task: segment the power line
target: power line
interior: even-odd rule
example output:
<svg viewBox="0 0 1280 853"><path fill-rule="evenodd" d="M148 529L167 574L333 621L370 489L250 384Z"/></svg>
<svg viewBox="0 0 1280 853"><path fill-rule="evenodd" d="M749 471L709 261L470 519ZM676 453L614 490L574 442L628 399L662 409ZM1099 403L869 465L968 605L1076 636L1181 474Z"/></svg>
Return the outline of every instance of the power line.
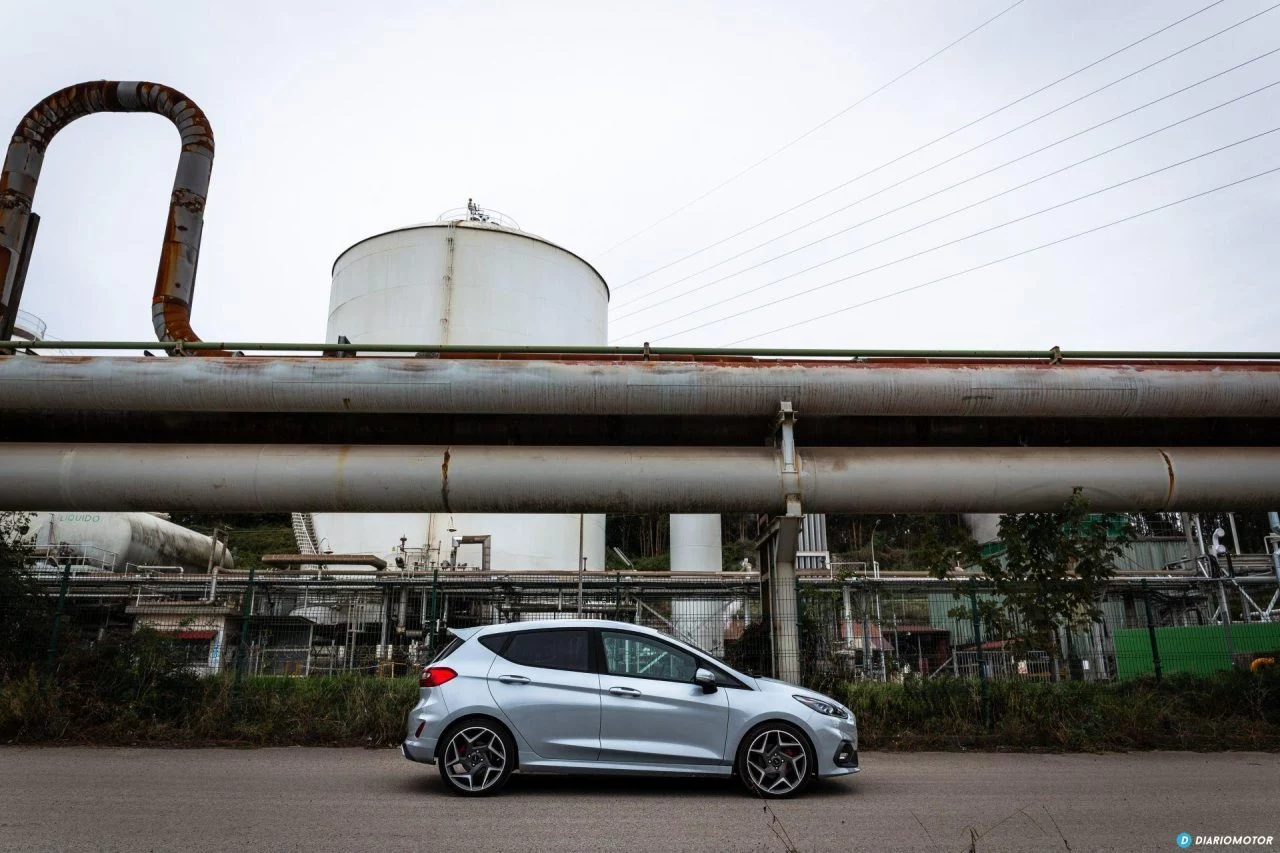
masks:
<svg viewBox="0 0 1280 853"><path fill-rule="evenodd" d="M908 228L769 282L765 287L771 286L862 252L1024 188L1169 130L1279 85L1278 80L1161 127L1021 183ZM789 251L762 261L669 298L615 319L619 321L688 296L732 278L818 244L927 199L981 176L977 175L920 198ZM1279 47L1268 53L1280 52ZM1007 163L989 170L994 171Z"/></svg>
<svg viewBox="0 0 1280 853"><path fill-rule="evenodd" d="M1215 0L1204 7L1080 68L946 133L849 180L700 249L613 287L616 292L653 274L689 259L790 213L917 153L928 148L1094 67L1199 15L1220 4L1226 0ZM1273 6L1257 14L1263 14Z"/></svg>
<svg viewBox="0 0 1280 853"><path fill-rule="evenodd" d="M1134 177L997 224L829 282L788 295L765 305L757 306L687 328L666 337L683 334L743 316L767 308L774 308L781 304L886 268L905 262L995 231L1000 229L1153 176L1280 131L1280 126L1271 129L1167 165ZM770 282L731 297L736 299L769 287L777 282ZM707 309L701 308L656 324L662 326Z"/></svg>
<svg viewBox="0 0 1280 853"><path fill-rule="evenodd" d="M1017 0L1014 3L888 81L772 152L731 176L675 210L599 253L595 258L602 257L689 208L745 175L848 113L863 103L896 83L970 37L1026 1Z"/></svg>
<svg viewBox="0 0 1280 853"><path fill-rule="evenodd" d="M1217 187L1152 208L1052 241L972 267L835 310L765 332L730 342L723 346L731 346L803 325L863 307L1002 263L1137 219L1247 182L1280 171L1278 166Z"/></svg>
<svg viewBox="0 0 1280 853"><path fill-rule="evenodd" d="M621 321L667 303L695 293L708 287L808 248L937 196L1119 120L1279 52L1280 48L1276 48L1141 105L1125 111L1077 132L891 209L834 232L819 239L758 262L684 292L615 317L613 321ZM940 163L926 169L772 238L667 284L631 301L620 304L619 308L634 304L666 291L682 283L854 207L886 191L901 185L944 163ZM1135 142L1201 116L1202 112L1130 141ZM1259 89L1218 105L1215 110L1263 90ZM950 159L972 152L976 146Z"/></svg>

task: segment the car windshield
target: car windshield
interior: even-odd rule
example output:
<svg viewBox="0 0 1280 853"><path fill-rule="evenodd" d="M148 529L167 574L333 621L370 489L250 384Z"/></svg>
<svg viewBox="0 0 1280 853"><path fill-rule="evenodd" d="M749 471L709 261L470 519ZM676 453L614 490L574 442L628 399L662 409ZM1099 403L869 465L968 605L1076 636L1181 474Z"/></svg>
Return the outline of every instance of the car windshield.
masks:
<svg viewBox="0 0 1280 853"><path fill-rule="evenodd" d="M691 639L687 637L674 635L660 629L653 629L663 637L694 649L704 655L709 659L718 663L722 663L719 659L698 645Z"/></svg>

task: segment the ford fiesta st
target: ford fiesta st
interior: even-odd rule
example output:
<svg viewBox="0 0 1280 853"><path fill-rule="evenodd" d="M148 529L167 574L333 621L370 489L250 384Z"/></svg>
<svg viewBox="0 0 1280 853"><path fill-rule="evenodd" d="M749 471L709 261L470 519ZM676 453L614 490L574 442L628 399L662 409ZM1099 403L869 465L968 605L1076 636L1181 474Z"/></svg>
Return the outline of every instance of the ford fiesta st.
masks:
<svg viewBox="0 0 1280 853"><path fill-rule="evenodd" d="M857 729L853 713L829 697L784 682L740 673L695 647L655 630L626 623L600 620L550 620L451 630L453 638L421 673L419 700L409 713L403 755L413 761L437 764L446 787L460 795L487 795L499 792L514 771L739 777L751 794L770 798L796 796L816 777L858 773Z"/></svg>

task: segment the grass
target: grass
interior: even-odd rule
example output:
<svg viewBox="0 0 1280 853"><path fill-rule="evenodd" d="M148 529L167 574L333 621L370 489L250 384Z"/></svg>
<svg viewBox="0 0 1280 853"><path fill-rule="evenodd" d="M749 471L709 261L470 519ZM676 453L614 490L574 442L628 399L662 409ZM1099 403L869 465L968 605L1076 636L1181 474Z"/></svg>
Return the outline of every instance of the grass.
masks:
<svg viewBox="0 0 1280 853"><path fill-rule="evenodd" d="M1210 677L1176 677L1159 684L1147 679L1117 684L993 682L990 686L992 727L985 726L978 684L947 679L891 684L844 684L833 692L858 714L861 749L890 750L1006 749L1011 750L1092 751L1165 749L1280 751L1280 672L1261 674L1223 673ZM405 715L417 696L414 679L379 679L353 675L322 678L246 677L237 693L232 679L174 676L145 685L44 684L35 675L0 684L0 742L169 746L396 745L402 737Z"/></svg>

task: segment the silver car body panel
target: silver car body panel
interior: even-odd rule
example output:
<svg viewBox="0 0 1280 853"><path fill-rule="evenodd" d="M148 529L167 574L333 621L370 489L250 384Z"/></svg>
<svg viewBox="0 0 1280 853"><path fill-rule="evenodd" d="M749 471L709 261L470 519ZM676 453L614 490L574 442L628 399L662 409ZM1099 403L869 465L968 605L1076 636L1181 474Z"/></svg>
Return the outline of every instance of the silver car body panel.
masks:
<svg viewBox="0 0 1280 853"><path fill-rule="evenodd" d="M543 759L595 761L599 756L601 746L600 733L601 701L599 676L593 672L579 672L517 665L495 655L487 681L492 699L508 724Z"/></svg>
<svg viewBox="0 0 1280 853"><path fill-rule="evenodd" d="M724 765L729 716L728 689L720 689L708 694L698 684L601 674L600 760L607 762L694 765ZM629 691L617 696L613 691Z"/></svg>
<svg viewBox="0 0 1280 853"><path fill-rule="evenodd" d="M797 695L813 697L840 707L832 698L785 682L745 675L696 648L650 628L606 620L539 620L452 631L465 641L447 657L433 664L457 671L458 676L438 687L420 689L419 702L409 711L403 754L411 760L433 763L439 737L455 722L469 716L488 716L505 724L516 743L518 768L530 772L555 772L700 776L730 776L740 742L753 727L766 722L787 721L801 730L814 748L817 776L830 777L859 772L857 767L838 766L833 759L845 741L857 750L857 723L850 712L843 718L820 714L792 698ZM699 684L518 665L496 654L479 641L494 633L577 628L630 632L678 647L740 683L741 687L724 686L705 694ZM638 695L609 693L616 686L638 691ZM502 676L529 678L528 682L499 681Z"/></svg>

